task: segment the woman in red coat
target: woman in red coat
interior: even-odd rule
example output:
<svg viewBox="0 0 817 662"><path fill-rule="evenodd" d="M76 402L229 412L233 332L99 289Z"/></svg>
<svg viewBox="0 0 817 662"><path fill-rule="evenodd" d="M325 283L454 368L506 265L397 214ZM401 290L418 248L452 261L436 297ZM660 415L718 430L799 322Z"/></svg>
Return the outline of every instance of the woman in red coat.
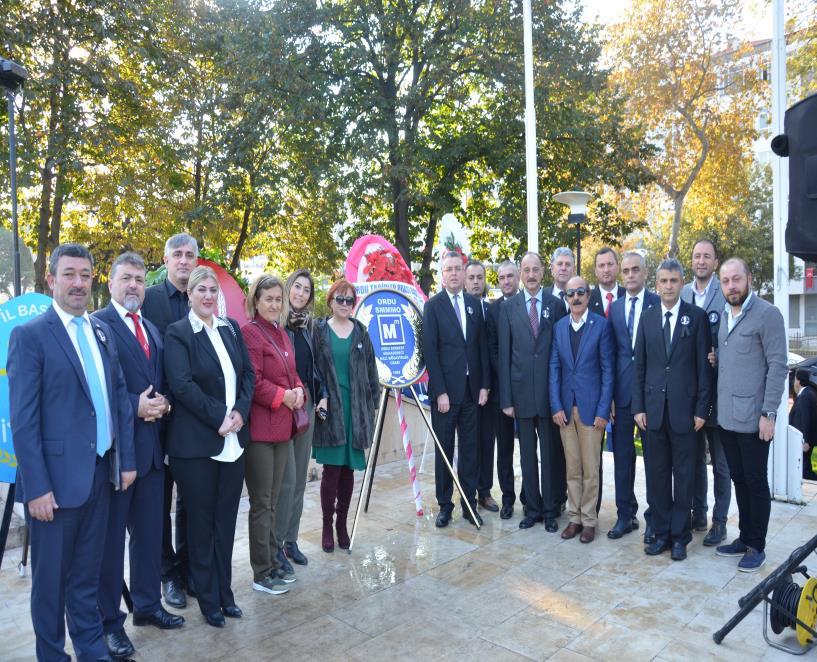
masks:
<svg viewBox="0 0 817 662"><path fill-rule="evenodd" d="M250 443L247 448L245 478L250 500L249 523L249 547L254 589L275 595L287 592L286 584L295 580L293 575L284 573L276 557L280 542L275 540L275 508L292 440L296 432L295 411L304 407L304 389L296 370L294 350L283 325L288 317L283 283L274 276L264 274L257 278L250 287L246 301L247 315L252 321L242 328L250 359L255 371L255 388L250 413Z"/></svg>

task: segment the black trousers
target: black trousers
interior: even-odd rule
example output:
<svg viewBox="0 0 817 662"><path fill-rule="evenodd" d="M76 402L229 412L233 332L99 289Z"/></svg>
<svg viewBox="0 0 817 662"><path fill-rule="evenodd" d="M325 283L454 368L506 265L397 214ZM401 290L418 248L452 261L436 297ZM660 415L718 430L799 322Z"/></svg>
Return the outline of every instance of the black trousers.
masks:
<svg viewBox="0 0 817 662"><path fill-rule="evenodd" d="M502 506L513 506L516 500L514 471L513 462L515 445L514 418L507 416L502 412L498 402L489 402L489 406L495 407L496 416L495 420L496 426L496 454L497 476L502 495Z"/></svg>
<svg viewBox="0 0 817 662"><path fill-rule="evenodd" d="M458 439L458 460L457 469L459 482L467 499L476 512L476 497L479 469L479 407L471 397L467 386L463 403L450 405L449 411L443 414L437 410L436 400L431 402L431 410L432 426L443 448L448 461L453 465L456 432ZM440 509L451 512L453 508L453 481L441 455L438 451L435 455L435 476L436 496Z"/></svg>
<svg viewBox="0 0 817 662"><path fill-rule="evenodd" d="M634 430L635 426L634 417L629 407L617 407L613 429L613 445L614 467L615 497L618 519L628 522L637 515L639 505L634 492L634 485L636 470L636 455L634 441Z"/></svg>
<svg viewBox="0 0 817 662"><path fill-rule="evenodd" d="M237 514L244 480L245 454L234 462L222 462L207 458L186 459L171 457L170 464L187 507L187 534L190 574L197 592L199 606L203 614L211 615L219 612L220 608L235 605L231 586L231 566Z"/></svg>
<svg viewBox="0 0 817 662"><path fill-rule="evenodd" d="M180 488L177 494L175 509L176 530L175 535L175 549L172 523L171 518L171 509L173 497L174 477L170 467L166 465L164 473L164 492L162 530L162 546L161 567L162 581L178 580L187 586L189 573L188 562L188 554L186 540L186 514Z"/></svg>
<svg viewBox="0 0 817 662"><path fill-rule="evenodd" d="M564 463L564 454L559 436L553 436L553 425L550 418L540 417L518 418L522 477L527 515L534 518L556 518L560 513L559 497L562 493L557 491L556 464L561 463L561 471L567 481ZM566 495L566 481L564 489Z"/></svg>
<svg viewBox="0 0 817 662"><path fill-rule="evenodd" d="M671 429L666 403L663 421L660 429L650 429L647 442L649 446L649 461L647 467L648 496L653 530L657 538L662 538L686 544L691 540L689 513L691 508L694 483L694 463L697 440L697 432L679 433Z"/></svg>
<svg viewBox="0 0 817 662"><path fill-rule="evenodd" d="M480 499L489 496L493 486L495 445L496 409L491 401L479 408L479 463L477 492Z"/></svg>
<svg viewBox="0 0 817 662"><path fill-rule="evenodd" d="M758 551L764 551L771 506L771 495L768 479L768 458L770 443L760 440L758 432L740 433L720 428L720 434L734 487L739 513L740 540L746 545Z"/></svg>
<svg viewBox="0 0 817 662"><path fill-rule="evenodd" d="M726 525L731 499L731 482L728 465L717 427L707 427L698 432L698 444L695 462L695 484L692 508L694 515L705 518L708 510L707 496L708 486L708 473L706 461L706 447L708 443L712 463L713 481L713 488L715 501L712 513L712 521Z"/></svg>

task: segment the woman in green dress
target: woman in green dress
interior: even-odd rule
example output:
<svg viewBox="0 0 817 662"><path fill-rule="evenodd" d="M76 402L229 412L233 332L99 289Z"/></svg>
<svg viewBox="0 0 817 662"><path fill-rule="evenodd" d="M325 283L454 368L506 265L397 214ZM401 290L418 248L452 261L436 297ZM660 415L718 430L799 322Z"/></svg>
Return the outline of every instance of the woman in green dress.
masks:
<svg viewBox="0 0 817 662"><path fill-rule="evenodd" d="M327 396L319 401L313 439L313 456L323 467L320 492L323 517L322 547L325 552L334 552L334 544L333 521L340 549L349 549L350 541L347 526L347 517L353 490L355 469L364 469L366 465L365 452L371 442L380 388L373 347L365 327L351 316L356 303L356 293L353 285L344 279L332 284L327 295L327 302L332 315L316 324L314 340L316 368L324 377Z"/></svg>

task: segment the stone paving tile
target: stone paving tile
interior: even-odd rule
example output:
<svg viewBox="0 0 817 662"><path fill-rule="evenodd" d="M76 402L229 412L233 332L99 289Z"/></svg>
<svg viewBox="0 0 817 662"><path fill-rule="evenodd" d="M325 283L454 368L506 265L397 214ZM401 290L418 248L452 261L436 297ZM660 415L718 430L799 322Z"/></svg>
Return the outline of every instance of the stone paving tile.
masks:
<svg viewBox="0 0 817 662"><path fill-rule="evenodd" d="M252 591L247 544L247 499L241 500L233 562L233 589L246 616L219 631L206 625L193 598L181 613L188 621L181 630L167 632L125 624L139 661L183 660L386 660L411 658L425 660L551 660L573 662L591 659L653 660L722 660L791 659L768 647L762 638L762 610L756 608L718 647L710 636L737 612L737 601L817 531L817 484L804 485L805 506L773 502L765 568L751 576L737 572L735 559L721 558L701 545L703 534L695 534L685 562L643 555L642 529L613 542L604 535L615 522L612 457L605 452L605 494L596 541L586 546L545 531L542 525L519 531L520 506L511 521L483 511L484 525L480 531L462 519L459 507L448 529L436 529L433 473L420 473L425 513L417 518L403 462L378 466L369 512L361 515L353 552L322 553L318 482L308 483L299 544L309 559L308 567L296 566L297 581L286 596L270 596ZM29 616L30 577L17 575L20 549L7 550L0 576L0 661L34 659L34 638ZM733 499L728 523L730 539L738 535L736 504ZM639 463L636 485L639 502L645 504L643 469ZM793 633L786 632L782 639L793 642ZM425 468L434 467L431 454Z"/></svg>

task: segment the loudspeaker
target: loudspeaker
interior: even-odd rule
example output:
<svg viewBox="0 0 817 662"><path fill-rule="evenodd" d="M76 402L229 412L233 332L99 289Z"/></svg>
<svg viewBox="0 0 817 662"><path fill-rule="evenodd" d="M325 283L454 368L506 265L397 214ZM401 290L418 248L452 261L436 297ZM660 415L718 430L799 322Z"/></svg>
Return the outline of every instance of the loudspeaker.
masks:
<svg viewBox="0 0 817 662"><path fill-rule="evenodd" d="M776 137L772 142L772 148L777 155L789 157L789 197L788 220L785 236L787 252L806 261L817 261L817 93L804 99L787 110L785 114L784 125L785 135Z"/></svg>

